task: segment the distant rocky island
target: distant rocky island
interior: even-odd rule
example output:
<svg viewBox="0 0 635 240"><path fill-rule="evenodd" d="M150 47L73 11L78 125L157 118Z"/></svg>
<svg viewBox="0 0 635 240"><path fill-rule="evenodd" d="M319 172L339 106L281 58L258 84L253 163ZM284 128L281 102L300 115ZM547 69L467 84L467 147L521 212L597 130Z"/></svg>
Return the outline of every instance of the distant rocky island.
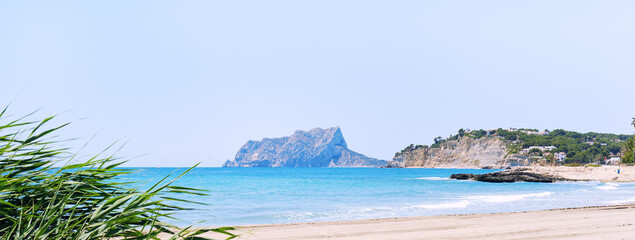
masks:
<svg viewBox="0 0 635 240"><path fill-rule="evenodd" d="M265 138L260 141L255 141L251 140L242 146L236 155L234 160L224 162L223 167L384 167L389 162L369 157L348 149L346 142L339 127L327 128L329 129L316 128L306 131L297 130L292 136L276 138Z"/></svg>

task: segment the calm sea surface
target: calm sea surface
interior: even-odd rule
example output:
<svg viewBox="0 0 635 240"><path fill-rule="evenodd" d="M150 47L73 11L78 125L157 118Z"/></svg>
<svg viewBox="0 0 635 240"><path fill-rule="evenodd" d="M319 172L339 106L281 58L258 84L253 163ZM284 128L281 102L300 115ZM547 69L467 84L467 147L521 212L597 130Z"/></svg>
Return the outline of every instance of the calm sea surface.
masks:
<svg viewBox="0 0 635 240"><path fill-rule="evenodd" d="M175 182L179 185L210 190L210 196L187 196L187 199L210 204L204 206L196 205L197 210L180 213L175 216L185 221L171 223L182 226L193 224L199 226L219 226L345 220L375 218L453 214L503 212L600 205L635 202L635 183L570 182L554 183L487 183L447 179L453 173L488 173L496 170L454 169L390 169L368 168L197 168ZM184 168L153 168L140 170L123 180L153 182L172 172L183 172Z"/></svg>

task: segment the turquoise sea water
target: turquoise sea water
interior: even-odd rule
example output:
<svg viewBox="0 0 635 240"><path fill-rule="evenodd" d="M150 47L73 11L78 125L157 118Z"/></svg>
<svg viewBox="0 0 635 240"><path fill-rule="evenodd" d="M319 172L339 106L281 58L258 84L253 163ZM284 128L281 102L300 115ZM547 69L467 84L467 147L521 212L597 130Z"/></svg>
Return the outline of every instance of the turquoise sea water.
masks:
<svg viewBox="0 0 635 240"><path fill-rule="evenodd" d="M204 202L210 205L196 206L196 210L179 213L175 216L185 221L171 221L175 225L220 226L323 221L450 214L505 212L627 203L635 201L635 183L566 182L552 183L487 183L447 179L453 173L485 173L497 170L453 169L391 169L369 168L197 168L177 181L178 185L210 190L210 196L188 196L189 200ZM124 180L152 182L172 172L186 170L173 168L141 169Z"/></svg>

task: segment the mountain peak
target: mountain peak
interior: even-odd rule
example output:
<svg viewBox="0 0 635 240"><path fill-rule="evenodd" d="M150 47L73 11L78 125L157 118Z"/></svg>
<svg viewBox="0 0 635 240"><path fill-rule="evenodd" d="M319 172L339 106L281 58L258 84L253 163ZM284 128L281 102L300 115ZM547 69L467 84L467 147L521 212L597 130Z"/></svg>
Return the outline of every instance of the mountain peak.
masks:
<svg viewBox="0 0 635 240"><path fill-rule="evenodd" d="M228 167L376 167L385 166L386 161L374 159L352 151L347 148L347 144L339 127L324 128L314 128L308 131L298 130L292 135L288 137L274 138L266 138L261 141L248 141L238 152L234 160L226 162L223 166Z"/></svg>

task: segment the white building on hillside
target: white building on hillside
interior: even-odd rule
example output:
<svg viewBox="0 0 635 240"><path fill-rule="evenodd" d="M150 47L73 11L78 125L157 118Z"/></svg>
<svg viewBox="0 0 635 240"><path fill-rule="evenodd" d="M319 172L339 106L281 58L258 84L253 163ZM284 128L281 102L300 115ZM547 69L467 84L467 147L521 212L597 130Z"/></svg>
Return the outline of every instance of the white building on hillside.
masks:
<svg viewBox="0 0 635 240"><path fill-rule="evenodd" d="M529 135L547 135L550 133L547 131L540 131L536 132L532 131L521 131Z"/></svg>
<svg viewBox="0 0 635 240"><path fill-rule="evenodd" d="M555 158L557 162L563 162L565 160L566 156L567 155L563 152L559 152L554 154L554 158Z"/></svg>
<svg viewBox="0 0 635 240"><path fill-rule="evenodd" d="M605 161L606 164L609 165L619 165L621 162L621 158L619 157L612 157L606 160Z"/></svg>
<svg viewBox="0 0 635 240"><path fill-rule="evenodd" d="M534 149L538 149L542 151L542 152L546 152L551 151L557 149L555 146L531 146L531 147L523 149L522 152L526 154L529 153L530 150Z"/></svg>

